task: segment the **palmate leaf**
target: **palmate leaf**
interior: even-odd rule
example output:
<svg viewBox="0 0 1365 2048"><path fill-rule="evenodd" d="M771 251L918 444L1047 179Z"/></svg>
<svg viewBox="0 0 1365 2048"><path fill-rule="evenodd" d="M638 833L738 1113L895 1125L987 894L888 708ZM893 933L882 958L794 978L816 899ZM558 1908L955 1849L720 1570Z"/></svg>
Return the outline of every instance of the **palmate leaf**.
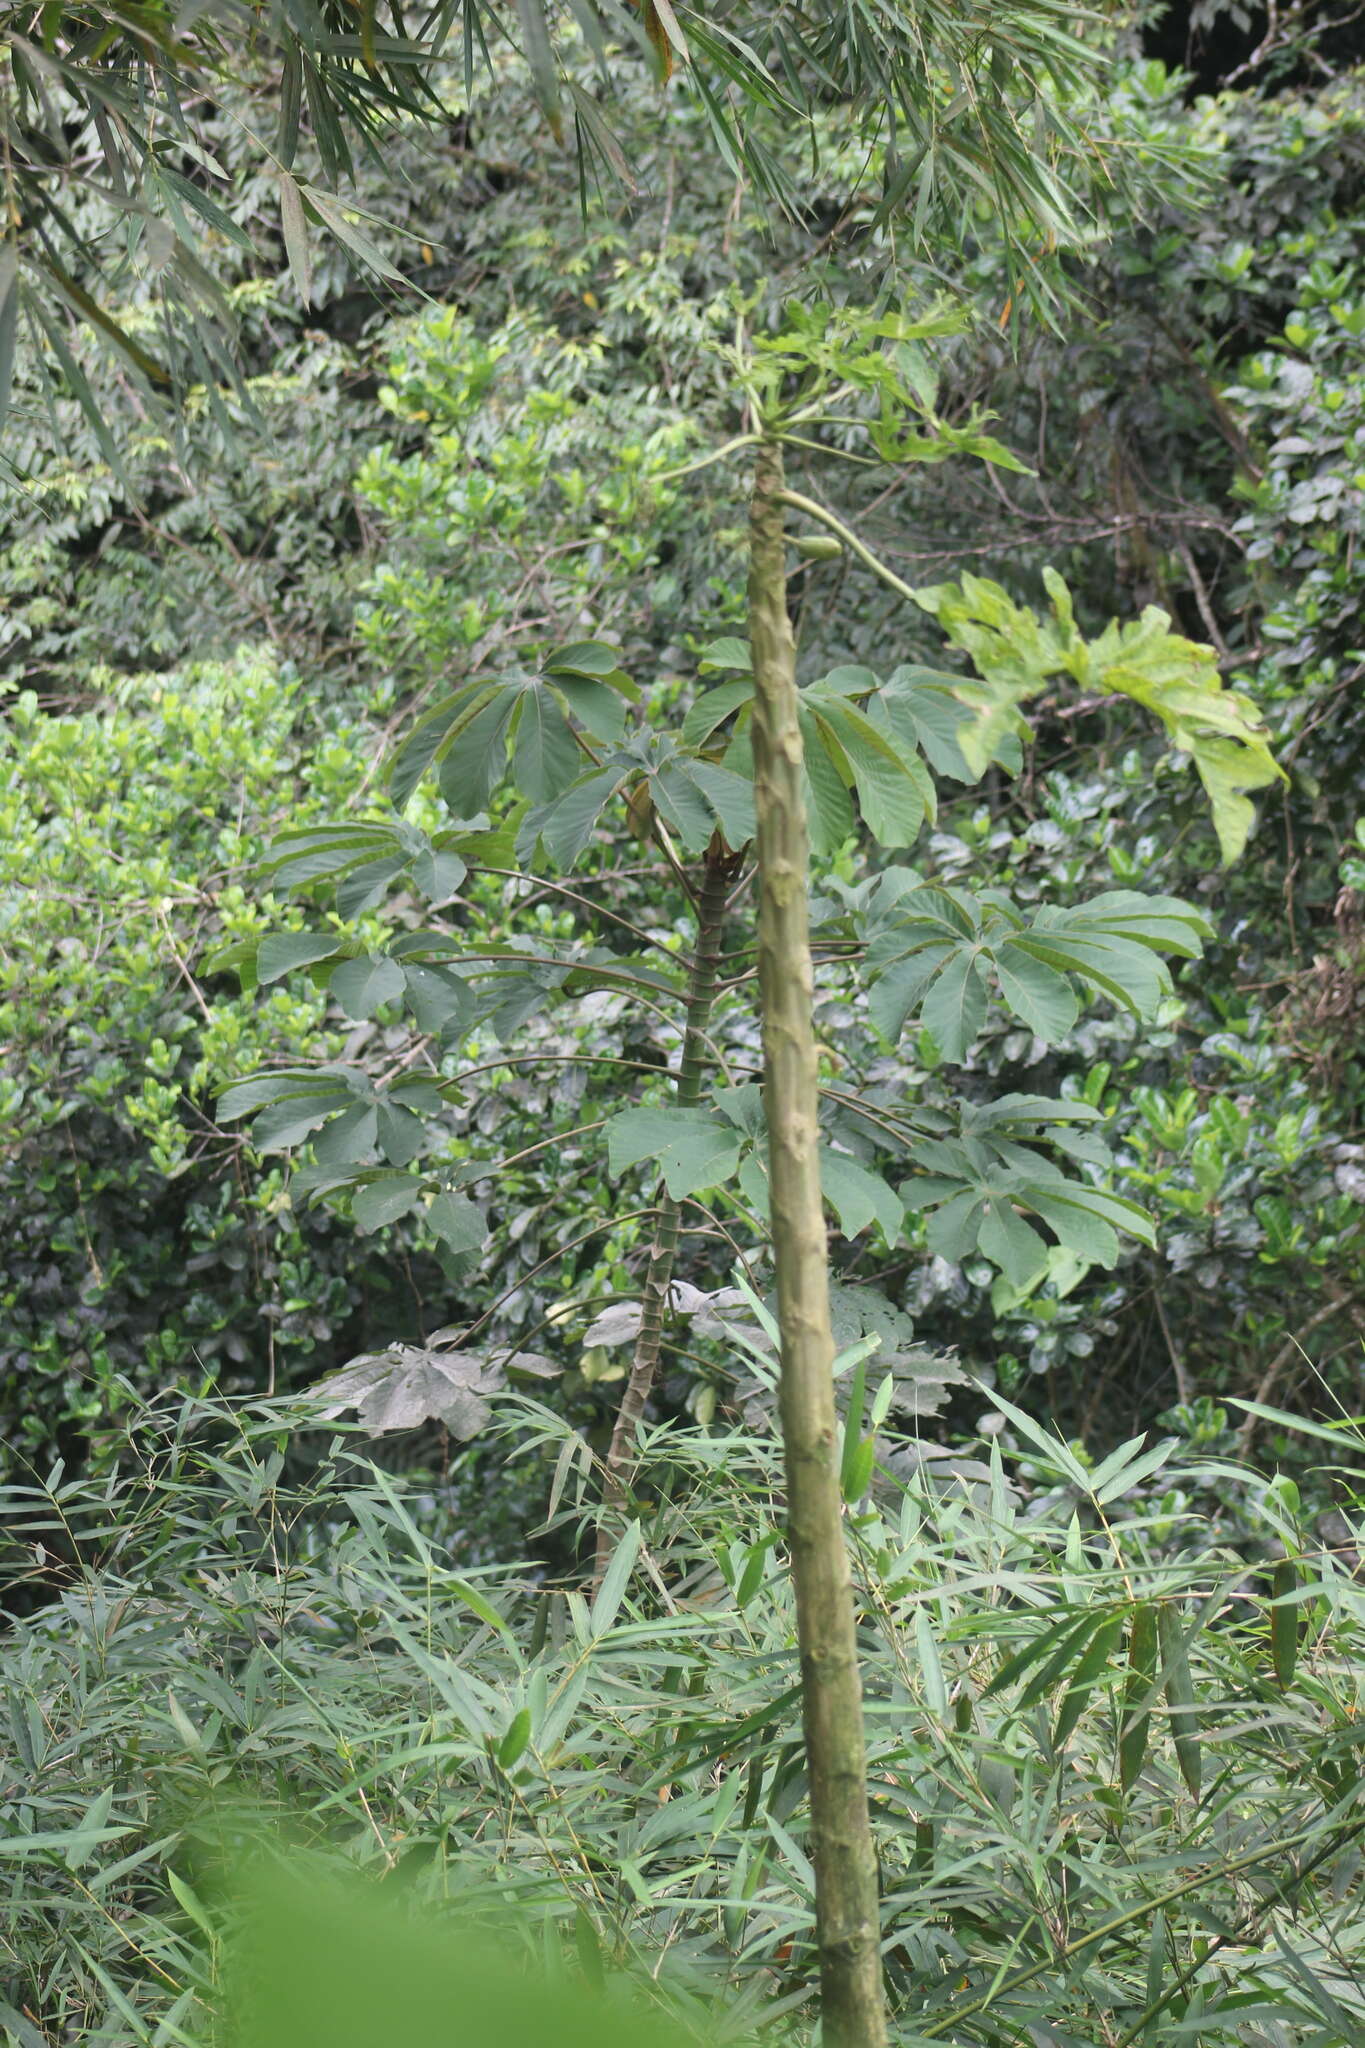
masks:
<svg viewBox="0 0 1365 2048"><path fill-rule="evenodd" d="M277 836L257 871L275 892L294 894L322 881L334 885L338 912L349 919L382 901L401 877L430 904L444 904L459 891L471 860L501 865L511 853L511 832L505 828L494 834L473 821L468 828L442 831L430 836L408 821L397 817L383 822L351 821L288 829Z"/></svg>
<svg viewBox="0 0 1365 2048"><path fill-rule="evenodd" d="M425 1143L424 1119L442 1107L436 1087L419 1076L403 1075L379 1091L362 1069L331 1063L312 1068L282 1068L248 1076L225 1089L218 1103L218 1114L227 1121L253 1114L251 1141L258 1152L288 1151L312 1139L317 1162L328 1170L331 1185L339 1186L361 1177L350 1170L380 1156L396 1167L406 1167Z"/></svg>
<svg viewBox="0 0 1365 2048"><path fill-rule="evenodd" d="M468 1441L480 1432L490 1417L488 1397L506 1387L509 1375L549 1378L561 1369L543 1355L529 1352L504 1353L448 1349L434 1344L427 1347L395 1345L384 1351L361 1355L308 1390L306 1403L324 1421L354 1409L359 1421L374 1435L439 1421L457 1438Z"/></svg>
<svg viewBox="0 0 1365 2048"><path fill-rule="evenodd" d="M981 771L970 767L959 744L959 731L971 721L972 713L958 695L960 676L904 664L893 671L865 702L869 717L906 747L917 747L936 774L966 783L977 780Z"/></svg>
<svg viewBox="0 0 1365 2048"><path fill-rule="evenodd" d="M937 815L937 792L927 762L963 781L973 779L954 737L972 715L952 693L958 679L921 669L900 668L885 682L864 665L845 665L828 672L802 690L799 706L812 845L817 853L833 852L853 831L856 803L867 829L881 845L897 848L913 845L924 822ZM686 714L679 738L684 748L707 752L750 779L749 730L753 689L744 642L712 642L700 665L703 671L732 667L737 672L699 697Z"/></svg>
<svg viewBox="0 0 1365 2048"><path fill-rule="evenodd" d="M1028 1292L1045 1276L1054 1242L1087 1264L1111 1267L1117 1260L1123 1235L1154 1244L1153 1224L1142 1209L1125 1198L1066 1173L1037 1146L1044 1140L1093 1167L1105 1168L1109 1157L1102 1143L1078 1141L1071 1127L1104 1122L1101 1114L1086 1103L1015 1094L963 1109L958 1137L924 1139L906 1148L920 1174L900 1185L899 1194L907 1210L928 1212L927 1240L932 1251L956 1264L978 1253L997 1266L1012 1286Z"/></svg>
<svg viewBox="0 0 1365 2048"><path fill-rule="evenodd" d="M850 1241L876 1222L890 1247L899 1240L904 1219L903 1205L882 1175L829 1144L820 1146L820 1168L822 1193L837 1217L841 1235Z"/></svg>
<svg viewBox="0 0 1365 2048"><path fill-rule="evenodd" d="M829 761L844 786L855 791L866 827L881 845L894 848L912 846L926 817L935 817L937 805L933 782L913 746L905 746L895 729L883 729L837 690L838 671L803 692L804 727L813 727ZM866 671L867 679L869 688L876 687L876 678Z"/></svg>
<svg viewBox="0 0 1365 2048"><path fill-rule="evenodd" d="M443 796L457 818L470 818L480 812L511 771L522 794L542 806L562 794L596 753L584 735L616 737L624 723L625 707L639 699L638 687L619 668L615 651L601 642L579 642L549 654L538 676L520 672L481 678L463 685L422 716L395 753L389 772L390 794L400 810L429 769L437 768Z"/></svg>
<svg viewBox="0 0 1365 2048"><path fill-rule="evenodd" d="M1086 693L1129 697L1162 722L1174 748L1191 756L1208 797L1224 864L1243 852L1256 815L1248 794L1284 778L1270 751L1268 730L1251 701L1221 683L1215 652L1172 631L1169 614L1149 606L1137 621L1111 622L1097 639L1088 643L1076 628L1070 594L1060 576L1050 569L1043 572L1053 611L1047 620L1016 604L999 584L974 576L915 592L916 601L936 618L950 641L970 654L981 680L959 685L958 694L974 715L956 736L967 761L979 772L1009 732L1024 732L1019 707L1062 675Z"/></svg>
<svg viewBox="0 0 1365 2048"><path fill-rule="evenodd" d="M1182 901L1114 890L1073 908L1035 907L1023 913L999 890L976 898L964 890L908 883L904 875L891 875L873 892L866 912L870 1019L885 1038L894 1043L913 1015L930 1031L944 1060L962 1063L984 1021L991 981L1008 1009L1044 1042L1057 1043L1070 1030L1079 1012L1079 992L1105 998L1145 1018L1173 984L1162 954L1195 958L1211 928L1202 913Z"/></svg>

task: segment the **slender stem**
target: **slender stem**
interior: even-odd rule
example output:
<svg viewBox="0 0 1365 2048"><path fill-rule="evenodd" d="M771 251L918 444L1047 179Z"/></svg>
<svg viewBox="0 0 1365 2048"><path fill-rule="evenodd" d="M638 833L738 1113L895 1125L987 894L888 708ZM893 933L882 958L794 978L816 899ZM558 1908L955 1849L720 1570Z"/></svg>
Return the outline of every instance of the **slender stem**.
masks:
<svg viewBox="0 0 1365 2048"><path fill-rule="evenodd" d="M783 468L780 444L769 440L757 450L750 515L749 624L755 683L753 734L759 875L759 951L771 1211L781 1356L780 1400L810 1793L823 2039L828 2048L885 2048L887 2030L881 1977L877 1861L867 1805L865 1752L852 1580L845 1540L834 1392L827 1247L819 1162L819 1096L808 907L809 854L793 634L786 601Z"/></svg>
<svg viewBox="0 0 1365 2048"><path fill-rule="evenodd" d="M642 1296L642 1321L605 1464L594 1578L599 1584L615 1546L617 1522L626 1505L630 1480L637 1460L637 1433L657 1371L680 1233L681 1204L661 1184L654 1213L656 1220ZM727 899L741 860L716 835L707 851L701 888L697 898L697 937L689 985L685 1028L676 1084L676 1101L681 1108L697 1104L708 1063L708 1027L716 990Z"/></svg>
<svg viewBox="0 0 1365 2048"><path fill-rule="evenodd" d="M750 432L733 438L728 442L704 455L675 468L659 473L654 480L663 483L670 482L709 467L735 453L754 445L758 437Z"/></svg>
<svg viewBox="0 0 1365 2048"><path fill-rule="evenodd" d="M673 966L680 965L680 956L663 942L619 913L595 901L586 895L552 878L536 877L537 892L550 892L576 903L598 916L616 924L629 932L641 945L663 952ZM524 871L481 866L480 872L512 880L523 881L527 879ZM607 880L614 879L608 870L600 879Z"/></svg>
<svg viewBox="0 0 1365 2048"><path fill-rule="evenodd" d="M875 555L866 546L850 528L816 501L798 493L783 489L780 495L780 502L802 512L824 525L833 533L887 585L912 603L918 603L915 591Z"/></svg>

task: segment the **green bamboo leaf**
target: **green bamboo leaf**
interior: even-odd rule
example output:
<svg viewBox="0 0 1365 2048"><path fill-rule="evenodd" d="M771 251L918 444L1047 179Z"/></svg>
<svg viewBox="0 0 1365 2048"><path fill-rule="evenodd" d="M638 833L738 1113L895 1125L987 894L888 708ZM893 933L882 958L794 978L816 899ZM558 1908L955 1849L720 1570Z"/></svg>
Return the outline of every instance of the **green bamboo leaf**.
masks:
<svg viewBox="0 0 1365 2048"><path fill-rule="evenodd" d="M853 1505L861 1498L867 1484L863 1476L863 1426L865 1402L867 1347L864 1347L854 1363L843 1427L841 1465L841 1484L845 1500ZM870 1477L870 1463L866 1469Z"/></svg>
<svg viewBox="0 0 1365 2048"><path fill-rule="evenodd" d="M599 1639L611 1628L620 1609L641 1545L643 1532L639 1523L632 1521L626 1525L614 1550L589 1614L588 1627L590 1640Z"/></svg>
<svg viewBox="0 0 1365 2048"><path fill-rule="evenodd" d="M312 263L304 204L298 184L288 171L282 168L279 173L282 225L287 257L304 307L311 306L312 286Z"/></svg>
<svg viewBox="0 0 1365 2048"><path fill-rule="evenodd" d="M1196 1697L1189 1667L1185 1634L1179 1612L1168 1603L1158 1607L1157 1620L1162 1676L1169 1708L1169 1726L1181 1773L1192 1796L1199 1799L1202 1779L1202 1758Z"/></svg>
<svg viewBox="0 0 1365 2048"><path fill-rule="evenodd" d="M1095 1623L1095 1616L1085 1613L1071 1618L1059 1636L1056 1622L1045 1629L1038 1629L1021 1648L1009 1657L986 1686L982 1698L989 1698L1007 1690L1044 1659L1057 1659L1057 1669L1062 1669L1076 1646L1088 1637ZM1047 1690L1049 1678L1040 1689Z"/></svg>
<svg viewBox="0 0 1365 2048"><path fill-rule="evenodd" d="M359 260L362 265L391 281L400 284L405 283L402 273L392 265L356 221L348 217L357 210L353 207L344 207L340 201L317 187L299 184L298 190L326 226Z"/></svg>
<svg viewBox="0 0 1365 2048"><path fill-rule="evenodd" d="M1122 1789L1127 1793L1136 1782L1146 1756L1150 1729L1150 1707L1155 1685L1158 1657L1158 1627L1157 1610L1149 1600L1134 1606L1129 1629L1128 1652L1128 1679L1125 1687L1119 1737L1119 1770Z"/></svg>
<svg viewBox="0 0 1365 2048"><path fill-rule="evenodd" d="M18 2048L52 2048L49 2039L43 2034L14 2007L0 1997L0 2025L13 2035ZM0 411L0 425L3 425L3 411Z"/></svg>
<svg viewBox="0 0 1365 2048"><path fill-rule="evenodd" d="M168 1884L175 1898L187 1915L211 1944L216 1943L218 1934L201 1900L191 1885L167 1865L166 1876Z"/></svg>
<svg viewBox="0 0 1365 2048"><path fill-rule="evenodd" d="M1122 1641L1124 1629L1124 1616L1120 1614L1102 1622L1076 1667L1058 1712L1052 1739L1054 1749L1060 1750L1073 1732L1089 1700L1096 1692L1109 1668L1112 1655Z"/></svg>
<svg viewBox="0 0 1365 2048"><path fill-rule="evenodd" d="M948 1691L928 1608L922 1603L916 1607L914 1624L916 1660L926 1706L940 1722L946 1722L949 1710Z"/></svg>
<svg viewBox="0 0 1365 2048"><path fill-rule="evenodd" d="M549 33L547 11L542 0L516 0L518 19L521 27L523 50L531 76L533 90L556 141L563 143L564 132L558 70Z"/></svg>
<svg viewBox="0 0 1365 2048"><path fill-rule="evenodd" d="M1298 1586L1298 1570L1294 1559L1284 1558L1276 1565L1272 1580L1272 1605L1269 1609L1273 1666L1281 1689L1287 1693L1292 1685L1296 1668L1301 1620L1301 1607L1293 1598Z"/></svg>
<svg viewBox="0 0 1365 2048"><path fill-rule="evenodd" d="M523 1706L513 1718L496 1751L497 1762L503 1770L510 1770L522 1756L529 1745L532 1729L532 1718L529 1708Z"/></svg>
<svg viewBox="0 0 1365 2048"><path fill-rule="evenodd" d="M2 431L9 411L13 365L20 301L18 252L14 241L7 240L0 244L0 431Z"/></svg>

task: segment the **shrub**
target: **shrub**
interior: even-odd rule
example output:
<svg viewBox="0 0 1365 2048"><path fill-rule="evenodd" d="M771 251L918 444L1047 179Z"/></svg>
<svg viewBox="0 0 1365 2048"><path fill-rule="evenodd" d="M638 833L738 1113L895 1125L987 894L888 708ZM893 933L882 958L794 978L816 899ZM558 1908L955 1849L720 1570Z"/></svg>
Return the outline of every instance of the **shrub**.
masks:
<svg viewBox="0 0 1365 2048"><path fill-rule="evenodd" d="M166 676L134 678L80 715L46 717L21 696L0 736L0 1218L6 1250L0 1293L0 1440L43 1465L54 1442L77 1457L133 1392L216 1377L241 1388L288 1382L312 1358L328 1362L376 1316L386 1335L413 1321L416 1306L391 1253L381 1262L347 1229L293 1211L279 1170L257 1168L237 1138L214 1124L211 1107L223 1074L246 1060L325 1055L340 1043L317 996L280 989L246 999L200 984L195 963L206 938L248 935L261 921L238 880L285 802L313 813L352 798L369 745L359 717L319 719L299 681L260 652Z"/></svg>

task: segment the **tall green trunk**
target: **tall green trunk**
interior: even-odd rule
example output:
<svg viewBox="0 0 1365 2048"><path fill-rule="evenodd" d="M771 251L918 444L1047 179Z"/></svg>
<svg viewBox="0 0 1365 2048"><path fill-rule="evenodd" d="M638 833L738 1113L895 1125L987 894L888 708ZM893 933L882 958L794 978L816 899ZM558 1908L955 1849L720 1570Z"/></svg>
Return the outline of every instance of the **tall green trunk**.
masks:
<svg viewBox="0 0 1365 2048"><path fill-rule="evenodd" d="M661 1183L657 1195L654 1232L642 1297L642 1320L606 1460L603 1485L603 1514L598 1526L595 1577L600 1582L616 1540L615 1522L624 1510L636 1458L636 1437L658 1366L679 1240L681 1208ZM717 835L707 851L697 909L697 933L675 1097L681 1107L697 1104L706 1070L706 1035L715 994L726 905L741 862Z"/></svg>
<svg viewBox="0 0 1365 2048"><path fill-rule="evenodd" d="M753 738L759 867L759 957L771 1211L781 1349L780 1402L810 1790L824 2040L829 2048L884 2048L887 2038L880 1963L877 1864L867 1805L865 1754L852 1581L844 1538L824 1216L819 1167L818 1078L808 920L808 843L793 636L786 601L782 454L776 443L763 443L757 456L750 516L749 612L755 687Z"/></svg>

